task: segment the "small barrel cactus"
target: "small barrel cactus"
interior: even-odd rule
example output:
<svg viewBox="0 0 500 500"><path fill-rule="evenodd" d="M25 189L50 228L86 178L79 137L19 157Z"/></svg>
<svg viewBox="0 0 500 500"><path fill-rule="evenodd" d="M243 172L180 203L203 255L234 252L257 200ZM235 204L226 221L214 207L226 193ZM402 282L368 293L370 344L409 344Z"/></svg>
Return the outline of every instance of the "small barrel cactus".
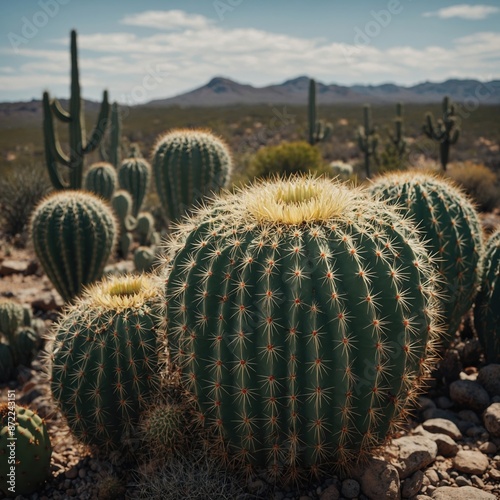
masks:
<svg viewBox="0 0 500 500"><path fill-rule="evenodd" d="M33 328L29 327L23 327L18 329L14 337L10 342L10 346L14 360L16 365L21 364L29 366L35 355L39 343L39 339Z"/></svg>
<svg viewBox="0 0 500 500"><path fill-rule="evenodd" d="M133 204L131 210L133 217L137 217L141 208L149 186L151 175L151 166L145 159L141 157L140 153L137 147L132 147L131 156L123 161L118 170L118 177L120 188L129 192L132 196Z"/></svg>
<svg viewBox="0 0 500 500"><path fill-rule="evenodd" d="M148 246L152 244L154 236L155 230L155 223L153 215L149 212L141 212L138 216L137 221L136 232L138 236L138 241L141 246Z"/></svg>
<svg viewBox="0 0 500 500"><path fill-rule="evenodd" d="M210 195L227 185L232 170L232 160L228 149L224 142L209 132L201 130L181 130L172 131L160 137L157 141L153 151L153 169L157 192L161 203L169 220L173 221L177 220L196 205L203 201L204 197Z"/></svg>
<svg viewBox="0 0 500 500"><path fill-rule="evenodd" d="M0 333L4 334L7 339L13 338L18 328L24 325L25 321L25 308L20 304L8 299L2 299L0 302Z"/></svg>
<svg viewBox="0 0 500 500"><path fill-rule="evenodd" d="M429 251L433 257L443 281L442 294L444 320L448 327L443 339L443 346L447 347L459 326L463 315L472 307L480 282L479 260L482 253L482 234L478 216L472 204L460 190L449 181L429 174L415 174L415 172L398 172L378 178L371 187L372 194L400 207L401 210L407 211L424 235Z"/></svg>
<svg viewBox="0 0 500 500"><path fill-rule="evenodd" d="M52 194L40 203L34 211L31 222L31 232L35 251L49 279L65 301L70 301L82 291L83 287L99 279L115 244L117 226L111 208L102 200L93 194L82 191L65 191Z"/></svg>
<svg viewBox="0 0 500 500"><path fill-rule="evenodd" d="M114 167L110 163L100 162L92 165L87 172L85 178L85 188L107 200L111 200L112 197L117 185L117 175Z"/></svg>
<svg viewBox="0 0 500 500"><path fill-rule="evenodd" d="M10 346L0 341L0 383L5 383L12 379L13 374L16 367L13 355Z"/></svg>
<svg viewBox="0 0 500 500"><path fill-rule="evenodd" d="M438 307L434 292L436 274L413 226L383 202L373 201L361 191L326 179L295 177L252 185L243 191L216 198L212 206L200 209L175 232L164 260L164 273L169 346L174 363L178 364L184 386L190 391L199 409L199 422L214 431L228 447L230 453L248 466L265 466L275 477L286 482L297 478L303 467L318 475L323 467L346 466L352 458L361 457L388 437L403 420L408 407L415 399L432 359L434 338L439 334Z"/></svg>
<svg viewBox="0 0 500 500"><path fill-rule="evenodd" d="M141 272L150 272L152 271L157 260L157 256L154 248L142 246L138 247L134 253L134 264L136 271Z"/></svg>
<svg viewBox="0 0 500 500"><path fill-rule="evenodd" d="M126 258L133 242L133 237L131 232L136 228L137 221L132 215L132 205L133 203L131 195L125 190L119 189L112 198L112 206L119 220L120 234L118 241L118 253L122 258Z"/></svg>
<svg viewBox="0 0 500 500"><path fill-rule="evenodd" d="M481 287L476 299L474 310L474 322L479 340L484 349L486 359L490 363L500 363L500 230L497 230L489 239L486 244L482 265L483 274Z"/></svg>
<svg viewBox="0 0 500 500"><path fill-rule="evenodd" d="M0 419L1 423L0 436L0 490L8 496L29 495L42 485L50 476L50 463L52 451L50 440L44 421L35 413L27 408L16 406L13 400L0 405Z"/></svg>
<svg viewBox="0 0 500 500"><path fill-rule="evenodd" d="M50 359L50 381L53 398L61 411L74 435L84 443L97 446L106 451L122 448L126 449L134 427L138 423L141 410L156 397L159 384L160 351L163 340L161 335L159 305L160 290L154 279L145 275L112 277L90 287L64 314L54 329L54 335L49 347Z"/></svg>

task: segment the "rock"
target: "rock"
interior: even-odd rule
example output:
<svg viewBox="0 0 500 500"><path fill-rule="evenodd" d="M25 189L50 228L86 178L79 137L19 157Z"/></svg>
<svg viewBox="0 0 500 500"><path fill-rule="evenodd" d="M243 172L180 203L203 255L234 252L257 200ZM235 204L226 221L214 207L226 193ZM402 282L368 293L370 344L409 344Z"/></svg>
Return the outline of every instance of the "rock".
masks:
<svg viewBox="0 0 500 500"><path fill-rule="evenodd" d="M483 386L491 397L500 396L500 364L490 364L480 369L477 381Z"/></svg>
<svg viewBox="0 0 500 500"><path fill-rule="evenodd" d="M459 449L458 445L456 443L452 438L445 434L431 434L432 438L437 445L438 449L438 454L444 457L454 457L457 453Z"/></svg>
<svg viewBox="0 0 500 500"><path fill-rule="evenodd" d="M480 452L476 451L464 450L460 450L454 458L453 463L453 468L461 472L469 474L478 474L480 475L484 473L488 467L489 463L488 459L485 455Z"/></svg>
<svg viewBox="0 0 500 500"><path fill-rule="evenodd" d="M0 264L0 276L8 276L14 274L27 274L29 266L29 262L23 260L5 259Z"/></svg>
<svg viewBox="0 0 500 500"><path fill-rule="evenodd" d="M431 463L435 460L438 452L437 444L433 440L428 437L422 436L407 436L397 439L392 442L392 447L398 447L397 459L394 464L398 470L400 479L404 479L408 477L418 470L422 469Z"/></svg>
<svg viewBox="0 0 500 500"><path fill-rule="evenodd" d="M398 471L393 465L386 461L379 458L371 457L366 463L358 466L352 475L360 482L362 493L371 500L378 500L382 499L389 500L400 500L400 483Z"/></svg>
<svg viewBox="0 0 500 500"><path fill-rule="evenodd" d="M422 424L423 428L427 431L431 433L435 433L444 434L450 437L456 441L462 438L462 434L456 425L452 421L445 419L439 418L435 418L426 421Z"/></svg>
<svg viewBox="0 0 500 500"><path fill-rule="evenodd" d="M320 500L338 500L340 496L340 494L336 486L334 485L330 485L322 492L320 496Z"/></svg>
<svg viewBox="0 0 500 500"><path fill-rule="evenodd" d="M498 448L497 447L493 442L489 441L488 442L482 443L479 447L479 449L482 453L487 454L494 454L496 453Z"/></svg>
<svg viewBox="0 0 500 500"><path fill-rule="evenodd" d="M424 473L420 470L415 472L412 476L404 480L402 491L402 498L410 498L416 495L421 488L423 483Z"/></svg>
<svg viewBox="0 0 500 500"><path fill-rule="evenodd" d="M458 425L458 423L460 420L457 414L451 410L447 410L435 408L431 408L424 411L423 416L425 420L428 420L438 418L450 420Z"/></svg>
<svg viewBox="0 0 500 500"><path fill-rule="evenodd" d="M465 409L458 412L458 415L461 420L473 423L474 424L479 424L482 422L481 421L477 414L474 411Z"/></svg>
<svg viewBox="0 0 500 500"><path fill-rule="evenodd" d="M463 369L463 365L461 361L459 352L455 349L450 348L445 351L443 359L439 362L438 371L436 378L441 379L449 383L459 378L460 374Z"/></svg>
<svg viewBox="0 0 500 500"><path fill-rule="evenodd" d="M455 478L455 482L459 487L462 486L472 486L472 485L471 481L463 476L457 476L457 478Z"/></svg>
<svg viewBox="0 0 500 500"><path fill-rule="evenodd" d="M473 339L468 340L464 343L463 348L460 353L462 362L465 367L469 367L469 366L477 364L480 358L481 352L481 346L478 339Z"/></svg>
<svg viewBox="0 0 500 500"><path fill-rule="evenodd" d="M64 302L58 293L54 291L48 291L42 292L38 291L37 295L35 297L31 302L31 306L36 310L37 309L44 311L48 311L60 309L64 304Z"/></svg>
<svg viewBox="0 0 500 500"><path fill-rule="evenodd" d="M459 380L451 383L450 386L450 395L451 399L460 405L478 411L482 411L489 405L490 401L489 395L486 391L478 382L467 380Z"/></svg>
<svg viewBox="0 0 500 500"><path fill-rule="evenodd" d="M478 489L471 486L466 486L457 488L448 486L440 487L435 490L432 496L433 500L495 500L495 495L489 493Z"/></svg>
<svg viewBox="0 0 500 500"><path fill-rule="evenodd" d="M431 469L426 470L425 473L426 478L428 479L430 484L436 486L440 479L437 473L437 471L431 468Z"/></svg>
<svg viewBox="0 0 500 500"><path fill-rule="evenodd" d="M355 480L351 479L346 479L342 482L342 486L341 493L342 491L342 496L348 499L352 499L358 497L360 492L360 487L359 483Z"/></svg>
<svg viewBox="0 0 500 500"><path fill-rule="evenodd" d="M453 407L454 405L453 401L451 401L448 397L444 396L441 396L437 398L436 403L438 408L445 409L449 409Z"/></svg>
<svg viewBox="0 0 500 500"><path fill-rule="evenodd" d="M436 405L433 400L429 398L424 396L420 396L417 403L420 410L421 411L425 411L429 409L435 409Z"/></svg>
<svg viewBox="0 0 500 500"><path fill-rule="evenodd" d="M496 437L500 437L500 403L494 403L488 407L484 413L483 418L484 424L487 430L492 436Z"/></svg>
<svg viewBox="0 0 500 500"><path fill-rule="evenodd" d="M64 474L67 479L75 479L78 475L78 470L76 467L72 467L64 472L66 473Z"/></svg>

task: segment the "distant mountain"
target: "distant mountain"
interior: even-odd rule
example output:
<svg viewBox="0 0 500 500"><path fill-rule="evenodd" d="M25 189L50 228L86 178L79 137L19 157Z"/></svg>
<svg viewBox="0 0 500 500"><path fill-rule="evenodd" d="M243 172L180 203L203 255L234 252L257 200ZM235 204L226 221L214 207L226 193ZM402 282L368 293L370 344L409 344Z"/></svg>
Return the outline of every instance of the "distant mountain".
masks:
<svg viewBox="0 0 500 500"><path fill-rule="evenodd" d="M317 93L318 102L322 104L350 103L357 104L366 102L376 104L393 103L399 101L406 103L439 103L446 94L455 102L466 102L475 107L477 103L500 104L500 80L483 83L475 80L463 80L451 79L441 83L427 82L408 87L392 84L343 86L318 82ZM241 84L224 77L215 77L202 87L174 97L150 101L146 106L220 106L238 104L291 104L304 105L307 101L309 78L305 75L279 84L262 87L256 87L246 84Z"/></svg>

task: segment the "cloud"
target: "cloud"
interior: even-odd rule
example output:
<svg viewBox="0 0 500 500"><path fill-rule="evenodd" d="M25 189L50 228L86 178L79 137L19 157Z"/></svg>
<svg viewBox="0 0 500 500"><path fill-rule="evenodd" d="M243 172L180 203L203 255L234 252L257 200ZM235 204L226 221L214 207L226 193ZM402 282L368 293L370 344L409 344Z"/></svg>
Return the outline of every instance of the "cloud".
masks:
<svg viewBox="0 0 500 500"><path fill-rule="evenodd" d="M448 19L456 17L468 20L479 20L484 19L493 14L500 12L500 8L489 5L481 5L460 4L443 8L436 11L426 12L422 15L425 17L438 17L442 19Z"/></svg>
<svg viewBox="0 0 500 500"><path fill-rule="evenodd" d="M198 29L205 28L213 22L204 16L196 14L190 14L180 10L172 10L168 11L147 11L128 15L121 19L120 23L126 25L153 28L164 30L181 29Z"/></svg>

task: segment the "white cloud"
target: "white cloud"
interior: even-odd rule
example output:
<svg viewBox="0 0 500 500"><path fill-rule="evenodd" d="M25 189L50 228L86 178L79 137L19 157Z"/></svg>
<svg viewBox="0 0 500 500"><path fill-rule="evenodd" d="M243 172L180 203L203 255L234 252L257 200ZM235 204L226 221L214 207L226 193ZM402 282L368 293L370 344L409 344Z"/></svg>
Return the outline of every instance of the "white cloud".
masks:
<svg viewBox="0 0 500 500"><path fill-rule="evenodd" d="M468 20L479 20L484 19L493 14L500 12L500 8L489 5L481 5L460 4L443 8L436 11L426 12L422 15L425 17L438 17L443 19L447 19L456 17Z"/></svg>
<svg viewBox="0 0 500 500"><path fill-rule="evenodd" d="M190 14L180 10L172 10L168 11L148 11L127 15L119 23L127 25L154 28L165 30L190 28L188 29L200 29L206 27L213 22L204 16L196 14Z"/></svg>

